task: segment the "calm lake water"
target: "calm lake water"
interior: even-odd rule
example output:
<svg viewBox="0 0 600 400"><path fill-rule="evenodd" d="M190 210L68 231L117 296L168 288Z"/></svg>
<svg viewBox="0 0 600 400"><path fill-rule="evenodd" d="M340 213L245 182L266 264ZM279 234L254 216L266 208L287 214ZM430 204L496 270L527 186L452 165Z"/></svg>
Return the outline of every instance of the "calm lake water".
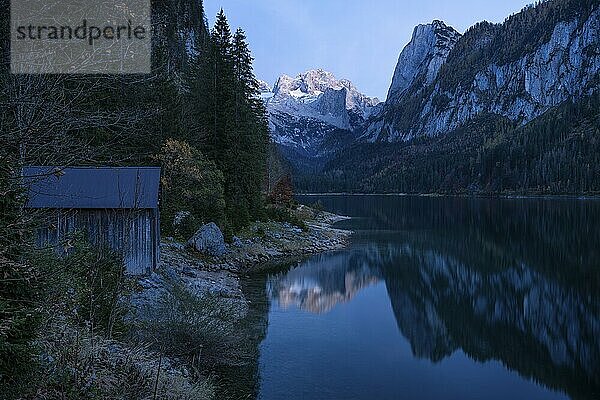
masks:
<svg viewBox="0 0 600 400"><path fill-rule="evenodd" d="M263 278L268 301L266 331L260 345L259 372L259 400L444 399L600 399L600 200L577 200L509 199L503 200L377 196L322 196L299 198L306 204L320 201L327 210L354 217L338 226L357 231L350 247L342 251L317 256Z"/></svg>

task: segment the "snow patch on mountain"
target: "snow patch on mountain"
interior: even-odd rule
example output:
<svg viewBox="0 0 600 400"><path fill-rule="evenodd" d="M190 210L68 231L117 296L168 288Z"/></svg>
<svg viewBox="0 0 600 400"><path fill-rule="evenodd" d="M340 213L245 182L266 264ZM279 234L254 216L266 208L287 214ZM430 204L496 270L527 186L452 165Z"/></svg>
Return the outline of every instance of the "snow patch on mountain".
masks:
<svg viewBox="0 0 600 400"><path fill-rule="evenodd" d="M294 77L286 75L280 76L271 90L265 82L260 81L261 96L264 100L269 114L270 125L272 137L275 142L284 146L301 148L312 154L321 154L320 146L331 134L343 131L351 131L364 122L370 117L380 112L382 104L379 99L370 97L363 94L347 79L337 79L332 73L320 69L307 71Z"/></svg>
<svg viewBox="0 0 600 400"><path fill-rule="evenodd" d="M267 101L267 107L269 111L289 114L295 116L313 118L341 129L353 129L353 122L350 114L354 114L364 121L380 109L378 105L382 102L378 99L369 97L359 92L357 88L347 79L338 80L333 74L321 69L307 71L293 78L287 75L282 75L277 81L272 91L273 96Z"/></svg>
<svg viewBox="0 0 600 400"><path fill-rule="evenodd" d="M263 93L268 93L272 92L272 88L271 87L267 82L260 80L258 80L258 87L260 92Z"/></svg>

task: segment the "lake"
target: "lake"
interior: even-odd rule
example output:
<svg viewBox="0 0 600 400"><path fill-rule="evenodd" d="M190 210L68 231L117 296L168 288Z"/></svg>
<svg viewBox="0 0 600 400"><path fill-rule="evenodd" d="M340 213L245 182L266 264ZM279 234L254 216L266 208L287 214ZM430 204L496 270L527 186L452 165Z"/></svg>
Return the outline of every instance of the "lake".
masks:
<svg viewBox="0 0 600 400"><path fill-rule="evenodd" d="M488 199L385 196L305 196L298 199L307 205L319 201L326 210L354 217L337 225L355 231L350 247L342 251L316 256L262 277L268 307L258 363L260 400L445 399L600 399L600 200Z"/></svg>

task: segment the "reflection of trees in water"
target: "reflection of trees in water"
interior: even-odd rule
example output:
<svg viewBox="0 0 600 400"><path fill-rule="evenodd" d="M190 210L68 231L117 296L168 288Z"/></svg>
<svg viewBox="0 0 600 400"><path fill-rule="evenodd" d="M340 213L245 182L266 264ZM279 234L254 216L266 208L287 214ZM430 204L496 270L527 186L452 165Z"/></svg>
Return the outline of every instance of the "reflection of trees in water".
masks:
<svg viewBox="0 0 600 400"><path fill-rule="evenodd" d="M260 344L265 339L268 323L269 301L266 292L266 276L261 274L240 281L242 291L249 302L248 307L248 313L240 325L252 351L249 359L242 366L228 366L219 374L223 378L218 382L220 389L217 397L224 400L257 399L260 388L259 366Z"/></svg>
<svg viewBox="0 0 600 400"><path fill-rule="evenodd" d="M267 286L271 297L281 302L282 298L310 311L314 305L325 306L319 311L325 311L338 301L346 301L364 286L375 280L385 280L399 329L411 344L415 356L438 362L460 348L476 361L497 360L523 376L537 381L551 388L566 392L575 398L589 398L600 390L600 309L598 271L589 259L581 257L590 249L590 241L576 232L569 244L584 252L576 257L572 248L568 249L556 239L546 239L555 247L547 250L539 242L542 230L560 227L559 218L564 217L576 226L584 221L580 217L566 216L560 210L554 222L538 222L538 227L521 230L522 221L509 220L484 230L459 224L483 224L486 219L481 216L447 218L433 212L424 212L419 215L429 221L402 232L371 234L372 242L335 255L325 255L287 273L270 278ZM444 232L437 224L441 221L448 224ZM567 237L564 232L553 237ZM524 242L526 235L533 239Z"/></svg>
<svg viewBox="0 0 600 400"><path fill-rule="evenodd" d="M419 231L436 232L448 239L454 237L471 241L478 246L497 253L495 257L506 253L537 269L547 268L554 273L556 266L568 266L572 271L565 278L579 284L583 281L595 280L595 285L600 284L599 278L595 271L600 259L600 229L596 226L600 218L600 202L596 201L516 199L495 200L491 199L441 198L384 196L366 196L362 197L329 197L312 199L321 201L326 207L347 215L366 217L353 221L357 229L403 231L408 232Z"/></svg>
<svg viewBox="0 0 600 400"><path fill-rule="evenodd" d="M476 361L497 360L523 376L576 398L596 398L600 392L600 240L600 231L594 222L600 220L600 203L570 201L453 199L380 197L350 198L323 199L326 208L349 215L370 216L353 221L353 228L369 230L363 244L333 255L324 255L282 274L270 277L267 285L269 296L283 305L292 304L308 310L324 312L340 301L348 301L362 288L378 280L385 281L399 329L410 343L416 356L438 362L459 349Z"/></svg>

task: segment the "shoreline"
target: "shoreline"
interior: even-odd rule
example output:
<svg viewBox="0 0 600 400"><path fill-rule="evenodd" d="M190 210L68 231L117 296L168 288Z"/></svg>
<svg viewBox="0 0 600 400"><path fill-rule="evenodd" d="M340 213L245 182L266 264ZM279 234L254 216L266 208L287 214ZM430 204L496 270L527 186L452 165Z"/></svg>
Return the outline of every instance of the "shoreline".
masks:
<svg viewBox="0 0 600 400"><path fill-rule="evenodd" d="M378 196L401 197L433 197L464 198L487 199L524 199L571 200L600 200L600 194L575 195L563 194L550 194L546 195L522 194L452 194L428 193L414 194L416 193L354 193L337 192L333 193L299 193L295 195L299 197L340 196L365 196L374 197Z"/></svg>
<svg viewBox="0 0 600 400"><path fill-rule="evenodd" d="M251 349L249 358L229 359L231 351L217 352L208 369L217 383L215 387L217 398L231 399L240 398L254 391L254 381L239 381L239 376L251 376L257 368L257 349L264 332L268 301L248 288L250 274L257 273L258 280L252 282L266 290L261 281L264 272L318 254L339 250L348 246L352 231L335 228L334 223L351 218L317 210L300 205L295 211L306 226L304 230L286 222L257 222L237 238L237 245L227 244L227 253L221 257L210 257L194 252L181 243L174 241L162 241L161 246L161 265L151 275L137 278L137 288L128 295L129 312L127 320L131 327L140 327L131 331L144 336L144 326L170 326L164 333L184 336L197 332L205 332L219 342L233 339L232 346L247 344ZM158 353L169 366L164 369L168 375L190 377L191 373L185 360L177 357L169 357L162 349ZM197 321L208 321L206 325L197 326Z"/></svg>
<svg viewBox="0 0 600 400"><path fill-rule="evenodd" d="M149 276L140 277L137 281L141 290L130 297L136 309L152 303L167 291L168 281L175 281L182 284L192 293L199 296L210 294L235 303L241 318L247 312L248 302L242 292L240 280L255 272L265 271L283 264L318 254L339 250L347 247L352 231L334 228L333 224L351 218L323 211L317 211L301 204L296 211L304 216L305 230L286 222L256 222L247 231L240 235L238 246L227 244L227 254L218 258L202 255L187 248L183 243L166 240L161 243L161 266Z"/></svg>

